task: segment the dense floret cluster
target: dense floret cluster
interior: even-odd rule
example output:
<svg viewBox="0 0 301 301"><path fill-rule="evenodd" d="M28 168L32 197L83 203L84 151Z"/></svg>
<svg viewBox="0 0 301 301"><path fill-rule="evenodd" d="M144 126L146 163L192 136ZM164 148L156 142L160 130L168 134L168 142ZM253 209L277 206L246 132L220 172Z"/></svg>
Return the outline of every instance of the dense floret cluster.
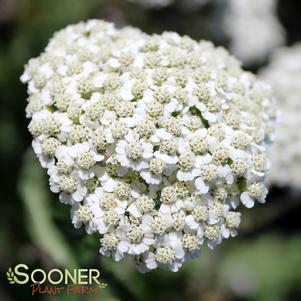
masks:
<svg viewBox="0 0 301 301"><path fill-rule="evenodd" d="M275 143L271 150L271 158L272 166L269 178L269 182L274 185L291 187L297 189L301 189L301 180L300 176L301 172L301 120L300 116L301 106L301 87L300 83L301 73L301 42L293 46L278 49L273 55L270 63L261 73L261 77L270 83L273 87L276 96L279 103L279 107L281 112L281 120L276 129L276 134L277 138Z"/></svg>
<svg viewBox="0 0 301 301"><path fill-rule="evenodd" d="M28 127L33 137L33 148L43 167L48 170L51 191L58 193L60 201L71 206L72 221L75 227L85 226L87 233L97 232L100 236L100 254L119 260L129 253L134 258L139 270L145 271L163 267L176 272L184 261L199 254L201 245L205 243L212 249L225 238L236 235L241 216L236 209L241 202L248 208L253 207L255 200L263 204L268 191L263 182L269 165L266 154L267 148L273 137L273 125L276 114L269 86L258 80L251 74L242 70L238 61L222 48L215 48L210 42L202 41L198 42L171 32L160 35L147 35L134 28L116 29L113 24L101 21L92 20L70 26L56 33L40 57L30 60L21 79L28 84L29 97L25 115L31 119Z"/></svg>

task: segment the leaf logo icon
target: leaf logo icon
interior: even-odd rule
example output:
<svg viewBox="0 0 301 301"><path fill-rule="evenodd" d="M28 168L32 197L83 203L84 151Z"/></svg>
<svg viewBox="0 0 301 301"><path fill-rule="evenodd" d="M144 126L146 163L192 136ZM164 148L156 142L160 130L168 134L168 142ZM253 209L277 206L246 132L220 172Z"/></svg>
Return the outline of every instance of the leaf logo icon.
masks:
<svg viewBox="0 0 301 301"><path fill-rule="evenodd" d="M7 272L6 271L7 278L10 284L15 284L15 279L14 272L12 270L10 266Z"/></svg>
<svg viewBox="0 0 301 301"><path fill-rule="evenodd" d="M109 285L107 283L103 283L103 282L99 284L99 287L101 288L105 288Z"/></svg>

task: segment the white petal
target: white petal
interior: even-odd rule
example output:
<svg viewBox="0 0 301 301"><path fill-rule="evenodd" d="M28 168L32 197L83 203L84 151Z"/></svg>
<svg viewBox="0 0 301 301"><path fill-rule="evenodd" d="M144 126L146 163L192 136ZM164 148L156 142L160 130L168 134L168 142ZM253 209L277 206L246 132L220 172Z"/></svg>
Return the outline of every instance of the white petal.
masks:
<svg viewBox="0 0 301 301"><path fill-rule="evenodd" d="M254 205L254 199L253 199L249 196L248 192L244 192L242 193L240 198L242 203L248 208L252 208Z"/></svg>
<svg viewBox="0 0 301 301"><path fill-rule="evenodd" d="M230 230L225 227L225 225L222 225L221 228L221 232L224 238L229 238L230 234Z"/></svg>
<svg viewBox="0 0 301 301"><path fill-rule="evenodd" d="M178 160L177 156L173 155L175 156L170 156L166 154L163 154L157 151L154 154L155 157L159 159L160 159L168 164L176 164Z"/></svg>
<svg viewBox="0 0 301 301"><path fill-rule="evenodd" d="M34 150L34 152L38 155L42 154L41 143L38 139L34 139L32 142L32 146Z"/></svg>
<svg viewBox="0 0 301 301"><path fill-rule="evenodd" d="M205 184L203 180L200 177L196 179L195 182L195 186L198 191L202 194L206 194L209 190L209 185Z"/></svg>
<svg viewBox="0 0 301 301"><path fill-rule="evenodd" d="M141 215L141 214L137 208L136 205L132 204L128 207L127 211L131 213L134 217L140 217Z"/></svg>
<svg viewBox="0 0 301 301"><path fill-rule="evenodd" d="M217 240L209 240L208 239L207 244L210 249L214 249L215 248L217 244Z"/></svg>
<svg viewBox="0 0 301 301"><path fill-rule="evenodd" d="M78 202L82 201L87 192L87 188L85 187L78 187L77 191L76 191L72 194L72 198L76 201Z"/></svg>
<svg viewBox="0 0 301 301"><path fill-rule="evenodd" d="M94 160L97 162L102 161L104 158L104 156L100 154L95 153L93 156Z"/></svg>
<svg viewBox="0 0 301 301"><path fill-rule="evenodd" d="M206 111L204 112L203 113L203 117L210 122L216 122L217 118L217 115L209 112L210 111Z"/></svg>
<svg viewBox="0 0 301 301"><path fill-rule="evenodd" d="M100 234L104 234L108 231L108 227L102 222L103 223L99 223L98 228L98 230Z"/></svg>
<svg viewBox="0 0 301 301"><path fill-rule="evenodd" d="M163 140L167 140L172 139L172 134L168 132L164 129L158 129L155 134L157 136L161 139Z"/></svg>
<svg viewBox="0 0 301 301"><path fill-rule="evenodd" d="M209 154L207 154L203 156L197 156L195 166L198 168L202 167L202 166L211 162L212 160L212 156Z"/></svg>
<svg viewBox="0 0 301 301"><path fill-rule="evenodd" d="M172 100L164 106L164 109L168 112L172 113L172 112L176 111L179 106L179 102L175 99Z"/></svg>
<svg viewBox="0 0 301 301"><path fill-rule="evenodd" d="M121 89L120 93L119 94L123 100L128 101L133 100L131 99L135 99L134 98L133 94L132 94L130 89Z"/></svg>
<svg viewBox="0 0 301 301"><path fill-rule="evenodd" d="M191 171L186 172L184 171L179 170L177 173L177 179L180 181L191 181L195 178L195 174Z"/></svg>
<svg viewBox="0 0 301 301"><path fill-rule="evenodd" d="M185 220L186 224L192 229L194 230L198 228L199 224L197 223L192 215L190 215L186 217Z"/></svg>
<svg viewBox="0 0 301 301"><path fill-rule="evenodd" d="M127 251L128 249L128 243L127 243L123 241L122 241L118 244L117 249L118 250L123 253Z"/></svg>
<svg viewBox="0 0 301 301"><path fill-rule="evenodd" d="M94 86L98 88L101 87L103 87L103 83L106 77L107 76L102 73L101 73L99 74L98 74L94 77L93 82Z"/></svg>
<svg viewBox="0 0 301 301"><path fill-rule="evenodd" d="M197 109L203 112L206 110L206 107L204 103L197 101L196 104L195 103Z"/></svg>
<svg viewBox="0 0 301 301"><path fill-rule="evenodd" d="M145 259L146 267L149 269L153 269L157 268L158 265L153 254L149 254L147 258Z"/></svg>
<svg viewBox="0 0 301 301"><path fill-rule="evenodd" d="M107 180L104 184L103 182L103 189L107 192L113 192L114 189L116 185L115 181L112 179Z"/></svg>
<svg viewBox="0 0 301 301"><path fill-rule="evenodd" d="M200 128L202 129L197 129L199 130L195 131L194 135L199 136L197 137L205 138L207 136L207 132L208 132L206 128Z"/></svg>
<svg viewBox="0 0 301 301"><path fill-rule="evenodd" d="M182 246L176 246L178 247L174 248L173 249L175 253L175 257L179 259L183 258L185 254L184 250L183 250Z"/></svg>
<svg viewBox="0 0 301 301"><path fill-rule="evenodd" d="M163 212L161 213L166 214L171 213L171 208L170 206L165 204L161 204L159 211L159 212Z"/></svg>
<svg viewBox="0 0 301 301"><path fill-rule="evenodd" d="M112 58L108 60L107 63L109 66L115 69L120 67L121 65L118 59L114 58Z"/></svg>

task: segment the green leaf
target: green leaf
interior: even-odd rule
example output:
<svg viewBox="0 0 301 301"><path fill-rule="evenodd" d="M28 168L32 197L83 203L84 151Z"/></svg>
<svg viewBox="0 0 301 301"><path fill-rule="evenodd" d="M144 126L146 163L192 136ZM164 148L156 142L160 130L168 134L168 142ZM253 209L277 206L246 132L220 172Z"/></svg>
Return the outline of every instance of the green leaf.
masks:
<svg viewBox="0 0 301 301"><path fill-rule="evenodd" d="M31 150L26 152L18 184L18 189L21 199L23 200L27 215L26 216L26 222L30 234L34 242L42 249L49 254L56 263L62 266L76 268L77 264L74 256L68 244L54 223L50 214L50 192L45 180L46 174L45 170L40 167L32 151Z"/></svg>

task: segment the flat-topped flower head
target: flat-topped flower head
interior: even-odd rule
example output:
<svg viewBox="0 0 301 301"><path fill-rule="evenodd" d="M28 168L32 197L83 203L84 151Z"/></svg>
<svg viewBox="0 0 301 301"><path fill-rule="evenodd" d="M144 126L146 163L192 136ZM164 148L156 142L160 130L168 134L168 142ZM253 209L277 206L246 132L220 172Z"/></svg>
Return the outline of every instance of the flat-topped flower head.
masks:
<svg viewBox="0 0 301 301"><path fill-rule="evenodd" d="M237 210L239 203L251 208L257 202L263 203L268 192L263 182L269 167L267 147L273 139L273 128L275 116L274 100L268 85L256 80L255 76L242 70L238 61L222 48L215 48L210 42L193 40L171 32L149 35L131 27L116 29L113 24L102 21L91 20L77 25L71 25L55 34L42 54L37 58L30 60L21 79L28 84L29 97L25 115L31 119L28 127L33 136L33 148L43 167L48 169L51 191L58 193L60 201L71 205L72 221L75 227L85 226L87 233L97 232L100 240L100 253L117 261L128 255L134 257L139 270L147 271L157 268L167 268L176 272L186 260L199 255L204 242L212 249L225 238L236 235L240 220L240 214Z"/></svg>

